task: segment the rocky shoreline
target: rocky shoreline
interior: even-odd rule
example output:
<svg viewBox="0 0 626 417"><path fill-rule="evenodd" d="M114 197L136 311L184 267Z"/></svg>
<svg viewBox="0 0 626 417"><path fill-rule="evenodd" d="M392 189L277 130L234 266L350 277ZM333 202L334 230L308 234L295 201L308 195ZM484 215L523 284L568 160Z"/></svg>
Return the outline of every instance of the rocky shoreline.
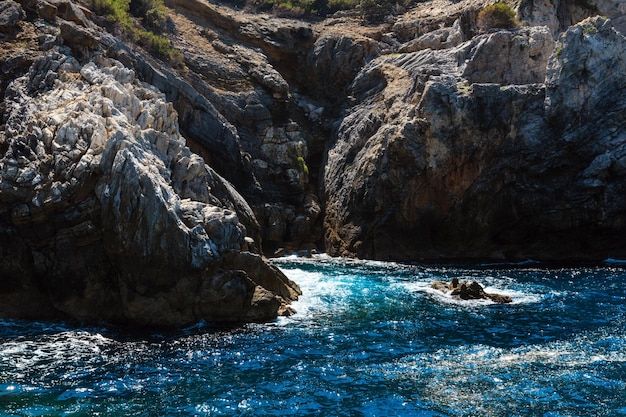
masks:
<svg viewBox="0 0 626 417"><path fill-rule="evenodd" d="M0 0L0 96L0 316L22 318L56 317L139 325L181 326L201 320L218 322L265 321L287 313L300 290L263 255L326 252L331 255L398 261L492 260L599 261L608 258L626 258L626 37L626 11L619 1L597 0L595 10L559 2L550 6L530 0L512 3L523 25L515 29L480 31L475 19L485 0L433 0L377 24L363 24L358 15L343 13L313 23L241 12L205 0L169 1L169 29L164 34L184 58L184 67L171 67L106 27L88 4L67 0Z"/></svg>

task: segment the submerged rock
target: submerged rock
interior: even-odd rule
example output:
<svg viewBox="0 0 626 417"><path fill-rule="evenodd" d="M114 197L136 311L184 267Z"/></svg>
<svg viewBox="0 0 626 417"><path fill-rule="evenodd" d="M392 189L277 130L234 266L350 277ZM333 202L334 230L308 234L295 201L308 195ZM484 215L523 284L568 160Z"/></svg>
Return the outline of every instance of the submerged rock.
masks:
<svg viewBox="0 0 626 417"><path fill-rule="evenodd" d="M499 304L511 303L512 299L510 296L493 293L486 293L481 285L475 281L470 283L464 282L460 282L456 277L449 283L441 281L436 281L431 284L431 288L453 297L454 298L464 300L471 300L488 299Z"/></svg>

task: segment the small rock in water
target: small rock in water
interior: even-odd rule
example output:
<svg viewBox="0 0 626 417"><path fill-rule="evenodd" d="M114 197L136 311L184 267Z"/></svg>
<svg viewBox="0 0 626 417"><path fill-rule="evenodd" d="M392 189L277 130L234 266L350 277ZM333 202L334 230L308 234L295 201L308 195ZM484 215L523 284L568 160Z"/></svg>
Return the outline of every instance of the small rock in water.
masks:
<svg viewBox="0 0 626 417"><path fill-rule="evenodd" d="M512 298L506 295L491 293L486 293L481 285L474 281L468 284L467 282L459 282L458 278L453 278L450 283L440 281L436 281L431 284L431 288L435 289L446 294L450 295L454 298L464 300L490 299L492 301L499 304L510 303L512 302Z"/></svg>

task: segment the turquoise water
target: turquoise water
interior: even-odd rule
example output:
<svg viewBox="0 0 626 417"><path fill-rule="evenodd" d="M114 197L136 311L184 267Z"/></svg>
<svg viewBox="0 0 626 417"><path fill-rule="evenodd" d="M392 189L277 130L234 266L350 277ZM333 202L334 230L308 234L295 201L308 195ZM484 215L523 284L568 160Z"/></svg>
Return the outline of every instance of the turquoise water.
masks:
<svg viewBox="0 0 626 417"><path fill-rule="evenodd" d="M77 328L62 324L0 320L0 416L290 416L626 416L626 269L608 265L599 268L545 269L538 266L469 268L406 266L390 263L320 259L283 259L275 261L305 292L295 307L299 314L270 323L222 329L201 324L176 333L131 333L122 329L98 327ZM432 280L448 280L453 277L481 282L487 289L512 295L512 305L497 305L484 302L461 303L429 290Z"/></svg>

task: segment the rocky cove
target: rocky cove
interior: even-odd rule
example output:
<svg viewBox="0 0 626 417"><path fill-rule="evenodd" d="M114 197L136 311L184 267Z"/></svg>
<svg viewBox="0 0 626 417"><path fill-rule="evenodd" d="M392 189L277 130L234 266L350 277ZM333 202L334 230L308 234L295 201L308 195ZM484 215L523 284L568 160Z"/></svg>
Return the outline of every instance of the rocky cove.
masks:
<svg viewBox="0 0 626 417"><path fill-rule="evenodd" d="M574 1L511 1L522 24L516 29L480 31L475 20L485 1L428 1L376 24L364 22L359 14L345 12L310 22L241 11L200 0L168 0L168 30L164 33L185 59L181 67L157 59L111 29L86 4L65 0L4 0L0 5L2 125L0 136L0 316L22 318L65 318L145 325L179 326L199 321L262 321L287 313L301 290L264 257L282 251L316 250L339 256L400 261L501 260L595 261L626 256L626 132L626 10L621 1L598 0L593 9Z"/></svg>

